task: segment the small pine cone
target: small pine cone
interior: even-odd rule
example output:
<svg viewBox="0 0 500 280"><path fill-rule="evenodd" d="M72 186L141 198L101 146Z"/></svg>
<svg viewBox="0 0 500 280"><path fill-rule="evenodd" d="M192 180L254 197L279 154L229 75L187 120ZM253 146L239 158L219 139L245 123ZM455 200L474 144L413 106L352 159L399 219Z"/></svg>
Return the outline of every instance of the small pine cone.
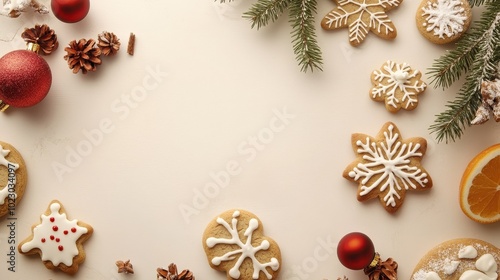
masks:
<svg viewBox="0 0 500 280"><path fill-rule="evenodd" d="M158 268L157 271L157 279L162 280L195 280L195 278L192 272L188 270L184 270L179 274L178 275L177 266L173 263L168 266L168 270L163 268Z"/></svg>
<svg viewBox="0 0 500 280"><path fill-rule="evenodd" d="M64 48L68 55L63 56L65 60L67 60L70 69L72 69L75 74L82 70L82 73L85 74L89 71L96 71L97 66L101 64L101 49L94 47L96 41L92 39L87 40L85 39L80 39L78 42L74 40L70 42L68 47Z"/></svg>
<svg viewBox="0 0 500 280"><path fill-rule="evenodd" d="M58 43L57 36L54 31L50 27L45 24L41 25L37 25L33 28L26 28L24 32L20 36L28 43L39 44L42 54L46 55L50 54L58 48Z"/></svg>
<svg viewBox="0 0 500 280"><path fill-rule="evenodd" d="M111 55L115 55L119 50L121 45L120 41L114 33L108 32L102 32L102 33L98 35L98 48L101 49L103 55L107 56Z"/></svg>

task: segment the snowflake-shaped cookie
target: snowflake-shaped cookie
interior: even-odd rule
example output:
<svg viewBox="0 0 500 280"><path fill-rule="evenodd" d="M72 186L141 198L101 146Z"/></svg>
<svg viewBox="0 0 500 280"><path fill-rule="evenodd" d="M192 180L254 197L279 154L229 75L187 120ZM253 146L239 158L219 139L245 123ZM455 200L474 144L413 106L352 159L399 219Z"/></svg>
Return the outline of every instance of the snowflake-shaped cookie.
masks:
<svg viewBox="0 0 500 280"><path fill-rule="evenodd" d="M387 122L382 128L376 137L372 137L364 134L357 133L352 135L352 147L357 156L356 160L346 167L343 173L343 177L353 182L358 183L358 200L362 202L379 196L380 202L387 211L392 213L397 211L403 202L407 191L412 190L420 191L432 188L432 180L426 171L421 165L421 160L425 153L427 144L424 138L416 137L403 140L398 129L394 123Z"/></svg>
<svg viewBox="0 0 500 280"><path fill-rule="evenodd" d="M444 44L452 42L458 39L468 28L471 22L472 12L469 4L467 0L423 0L417 11L417 26L421 34L426 38L432 42L440 44Z"/></svg>
<svg viewBox="0 0 500 280"><path fill-rule="evenodd" d="M412 110L416 108L418 104L418 99L417 95L424 92L427 86L426 83L421 80L422 75L420 71L414 70L406 63L398 64L392 61L388 61L383 64L381 68L372 72L371 77L371 81L374 86L370 91L370 96L374 101L385 102L385 106L388 111L392 113L396 113L401 109L408 110Z"/></svg>
<svg viewBox="0 0 500 280"><path fill-rule="evenodd" d="M52 269L57 268L67 273L72 274L76 273L80 264L85 260L85 254L82 243L88 239L93 234L93 228L87 224L77 220L69 220L62 205L59 201L55 200L50 203L46 212L41 215L40 223L32 227L32 235L20 243L18 247L20 253L30 255L35 254L39 254L43 262L47 268Z"/></svg>
<svg viewBox="0 0 500 280"><path fill-rule="evenodd" d="M398 7L403 0L335 0L338 6L328 13L323 19L321 23L322 28L328 30L338 29L348 27L349 31L349 41L352 46L359 46L364 40L370 30L380 37L386 39L393 39L397 36L397 32L393 23L388 17L386 12Z"/></svg>
<svg viewBox="0 0 500 280"><path fill-rule="evenodd" d="M203 236L203 246L206 253L210 266L215 269L221 271L226 271L227 279L246 279L265 280L276 279L280 269L281 255L279 247L277 243L269 237L263 236L263 228L259 219L253 214L247 211L241 210L231 210L223 213L211 222L207 227Z"/></svg>

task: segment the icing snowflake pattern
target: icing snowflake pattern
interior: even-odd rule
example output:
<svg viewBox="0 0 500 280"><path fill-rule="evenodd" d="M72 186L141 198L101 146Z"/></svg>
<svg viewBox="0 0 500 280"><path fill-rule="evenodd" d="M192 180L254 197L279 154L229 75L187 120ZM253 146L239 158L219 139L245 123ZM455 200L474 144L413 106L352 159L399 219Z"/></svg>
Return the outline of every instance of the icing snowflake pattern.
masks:
<svg viewBox="0 0 500 280"><path fill-rule="evenodd" d="M237 262L227 273L234 279L239 279L241 274L240 271L240 267L246 258L250 258L253 265L253 279L258 279L261 271L266 275L267 279L272 279L272 275L265 269L268 267L275 271L279 269L279 261L275 258L271 258L269 262L265 263L260 263L256 257L256 253L260 251L269 249L270 245L269 240L263 240L260 245L254 247L252 244L252 236L255 230L259 227L259 223L257 219L253 218L249 221L248 227L243 234L246 238L246 242L244 242L239 238L239 234L237 229L238 219L240 215L240 211L235 211L232 217L231 226L223 219L219 217L216 221L226 229L232 237L228 239L224 238L209 237L206 241L207 247L212 248L218 244L229 244L236 245L240 248L218 257L214 257L211 261L213 265L218 265L225 261L230 261L235 259L239 255Z"/></svg>
<svg viewBox="0 0 500 280"><path fill-rule="evenodd" d="M462 32L464 30L464 26L467 19L464 12L465 10L462 5L462 0L438 0L434 4L430 1L427 2L427 6L422 8L423 14L426 21L424 24L428 32L433 31L434 35L442 39L446 37L451 37Z"/></svg>
<svg viewBox="0 0 500 280"><path fill-rule="evenodd" d="M349 40L351 45L357 46L363 42L370 30L371 31L383 38L392 39L396 37L397 33L396 29L393 23L386 14L387 11L399 6L402 0L334 0L339 4L336 8L326 15L322 21L321 25L324 29L329 30L338 29L348 27L349 31Z"/></svg>
<svg viewBox="0 0 500 280"><path fill-rule="evenodd" d="M421 79L422 74L417 70L413 70L407 63L399 64L392 61L387 61L381 68L380 70L375 70L372 74L371 79L374 86L370 92L370 97L375 101L381 102L385 100L386 108L390 112L395 113L401 109L412 110L418 106L418 99L417 95L424 92L427 86Z"/></svg>
<svg viewBox="0 0 500 280"><path fill-rule="evenodd" d="M358 198L360 201L376 197L378 196L383 204L391 209L385 209L391 212L396 211L401 205L407 190L421 190L430 188L432 185L430 178L424 169L420 165L420 160L425 153L426 143L425 139L416 137L412 138L408 141L403 141L397 128L393 123L388 122L384 126L376 139L380 139L382 134L382 141L378 141L374 138L363 134L353 134L353 147L358 156L358 160L352 163L344 172L344 177L352 181L359 183L358 194Z"/></svg>

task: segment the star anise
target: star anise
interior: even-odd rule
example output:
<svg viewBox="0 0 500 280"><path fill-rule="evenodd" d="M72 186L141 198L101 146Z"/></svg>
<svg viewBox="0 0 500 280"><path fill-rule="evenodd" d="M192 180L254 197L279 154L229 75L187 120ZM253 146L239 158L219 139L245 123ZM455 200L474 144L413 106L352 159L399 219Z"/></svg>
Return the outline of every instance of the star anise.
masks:
<svg viewBox="0 0 500 280"><path fill-rule="evenodd" d="M121 45L120 41L114 33L110 32L102 32L102 33L98 35L98 43L97 45L99 49L101 49L102 54L106 56L111 55L115 55L118 51L120 49L120 45Z"/></svg>
<svg viewBox="0 0 500 280"><path fill-rule="evenodd" d="M130 262L130 260L128 260L124 262L122 261L118 261L117 260L116 265L118 268L118 273L133 274L134 274L133 266Z"/></svg>
<svg viewBox="0 0 500 280"><path fill-rule="evenodd" d="M168 269L160 268L157 269L157 279L160 280L195 280L195 278L192 272L188 270L184 270L179 274L178 275L177 266L173 263L171 263L168 267Z"/></svg>
<svg viewBox="0 0 500 280"><path fill-rule="evenodd" d="M83 74L85 74L89 71L96 71L97 66L101 64L101 49L94 47L96 41L92 39L87 40L85 39L80 39L78 42L74 40L70 42L68 47L64 48L68 55L63 56L65 60L67 60L70 69L73 69L73 73L78 73L81 69Z"/></svg>
<svg viewBox="0 0 500 280"><path fill-rule="evenodd" d="M58 48L58 43L57 36L55 33L55 31L45 24L41 25L36 24L34 28L26 28L21 36L27 43L31 43L39 45L41 53L45 55L50 54Z"/></svg>

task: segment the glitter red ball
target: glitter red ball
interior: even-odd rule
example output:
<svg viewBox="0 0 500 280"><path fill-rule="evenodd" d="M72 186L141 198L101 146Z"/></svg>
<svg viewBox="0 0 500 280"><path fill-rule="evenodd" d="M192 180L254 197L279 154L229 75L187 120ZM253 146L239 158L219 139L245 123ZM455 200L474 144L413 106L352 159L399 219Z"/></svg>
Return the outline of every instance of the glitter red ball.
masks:
<svg viewBox="0 0 500 280"><path fill-rule="evenodd" d="M89 11L90 7L90 0L51 0L51 8L53 13L57 18L63 22L68 23L75 23L80 21L84 19L87 15Z"/></svg>
<svg viewBox="0 0 500 280"><path fill-rule="evenodd" d="M18 50L7 53L0 60L0 101L13 107L29 107L39 103L45 98L49 91L52 83L52 74L49 66L44 59L34 52L26 50Z"/></svg>
<svg viewBox="0 0 500 280"><path fill-rule="evenodd" d="M353 270L358 270L363 269L371 264L374 259L375 255L375 249L373 243L370 238L366 235L362 233L358 232L353 232L344 236L339 242L337 248L337 254L340 262L346 267Z"/></svg>

